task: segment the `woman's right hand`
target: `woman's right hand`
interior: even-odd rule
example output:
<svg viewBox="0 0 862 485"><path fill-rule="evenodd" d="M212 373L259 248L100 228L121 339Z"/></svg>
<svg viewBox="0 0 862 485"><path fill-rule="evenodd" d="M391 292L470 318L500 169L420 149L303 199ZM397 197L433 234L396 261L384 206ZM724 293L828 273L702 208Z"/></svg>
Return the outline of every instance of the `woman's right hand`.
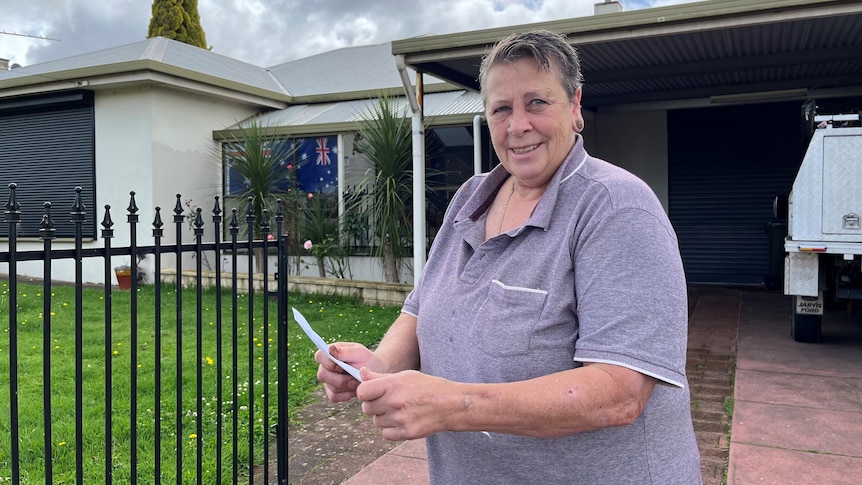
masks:
<svg viewBox="0 0 862 485"><path fill-rule="evenodd" d="M322 351L318 350L313 358L320 364L317 375L318 379L324 383L325 392L329 400L333 402L344 402L356 397L356 389L360 382L354 378L325 355ZM375 370L374 354L363 345L351 342L337 342L329 346L329 351L332 356L359 369L365 367Z"/></svg>

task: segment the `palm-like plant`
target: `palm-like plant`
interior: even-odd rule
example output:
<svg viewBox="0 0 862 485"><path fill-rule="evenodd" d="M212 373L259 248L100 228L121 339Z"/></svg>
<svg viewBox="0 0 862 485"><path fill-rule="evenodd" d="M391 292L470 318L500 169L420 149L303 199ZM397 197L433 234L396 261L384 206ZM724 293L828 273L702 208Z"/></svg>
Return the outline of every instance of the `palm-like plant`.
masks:
<svg viewBox="0 0 862 485"><path fill-rule="evenodd" d="M357 151L364 154L371 166L364 181L371 191L373 201L370 208L370 215L373 222L374 236L380 243L375 246L374 255L381 258L385 281L390 282L399 282L399 268L397 263L406 251L402 242L410 240L411 228L412 156L411 122L407 114L407 106L399 108L397 102L388 96L380 96L363 113L364 122L359 130L360 138L357 144Z"/></svg>
<svg viewBox="0 0 862 485"><path fill-rule="evenodd" d="M277 200L284 200L290 205L290 198L299 196L298 187L288 192L284 187L291 185L286 167L298 148L285 137L276 138L268 134L269 131L257 117L240 123L238 131L234 132L231 140L227 142L224 153L225 161L245 182L245 188L241 194L242 198L249 201L256 220L253 237L260 240L262 234L260 228L265 208L271 215L275 212ZM256 268L260 269L265 262L262 250L255 250Z"/></svg>

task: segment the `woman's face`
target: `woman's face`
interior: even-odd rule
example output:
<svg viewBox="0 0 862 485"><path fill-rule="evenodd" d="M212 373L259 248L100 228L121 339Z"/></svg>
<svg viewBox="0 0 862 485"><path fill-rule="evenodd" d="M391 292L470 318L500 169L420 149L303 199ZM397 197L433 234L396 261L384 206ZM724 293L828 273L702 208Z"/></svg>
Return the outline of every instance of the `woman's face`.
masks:
<svg viewBox="0 0 862 485"><path fill-rule="evenodd" d="M524 59L510 63L495 65L487 72L484 86L486 115L494 148L504 167L523 184L532 187L539 187L547 184L570 151L576 141L576 121L581 120L580 105L581 89L576 92L574 99L569 99L560 81L556 65L548 72L542 71L534 60Z"/></svg>

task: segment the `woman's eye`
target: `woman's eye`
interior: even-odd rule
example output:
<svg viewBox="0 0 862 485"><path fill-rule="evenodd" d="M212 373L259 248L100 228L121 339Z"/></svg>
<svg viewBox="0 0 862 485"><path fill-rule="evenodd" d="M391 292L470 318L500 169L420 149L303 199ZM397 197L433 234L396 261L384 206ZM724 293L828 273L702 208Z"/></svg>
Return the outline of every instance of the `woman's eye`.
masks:
<svg viewBox="0 0 862 485"><path fill-rule="evenodd" d="M530 101L531 106L532 105L541 105L546 104L544 100L538 99L534 99Z"/></svg>
<svg viewBox="0 0 862 485"><path fill-rule="evenodd" d="M505 112L509 110L509 107L507 106L496 107L492 112L493 114Z"/></svg>

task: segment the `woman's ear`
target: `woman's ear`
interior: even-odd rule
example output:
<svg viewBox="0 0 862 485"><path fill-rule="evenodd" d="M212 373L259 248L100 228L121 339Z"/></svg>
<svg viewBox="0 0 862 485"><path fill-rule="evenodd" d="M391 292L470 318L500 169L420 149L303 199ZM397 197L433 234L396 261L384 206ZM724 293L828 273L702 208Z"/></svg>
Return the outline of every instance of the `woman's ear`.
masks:
<svg viewBox="0 0 862 485"><path fill-rule="evenodd" d="M581 105L580 103L581 99L582 91L581 87L578 87L572 100L572 106L573 124L572 129L576 132L580 133L584 128L585 123L583 117L581 110Z"/></svg>

